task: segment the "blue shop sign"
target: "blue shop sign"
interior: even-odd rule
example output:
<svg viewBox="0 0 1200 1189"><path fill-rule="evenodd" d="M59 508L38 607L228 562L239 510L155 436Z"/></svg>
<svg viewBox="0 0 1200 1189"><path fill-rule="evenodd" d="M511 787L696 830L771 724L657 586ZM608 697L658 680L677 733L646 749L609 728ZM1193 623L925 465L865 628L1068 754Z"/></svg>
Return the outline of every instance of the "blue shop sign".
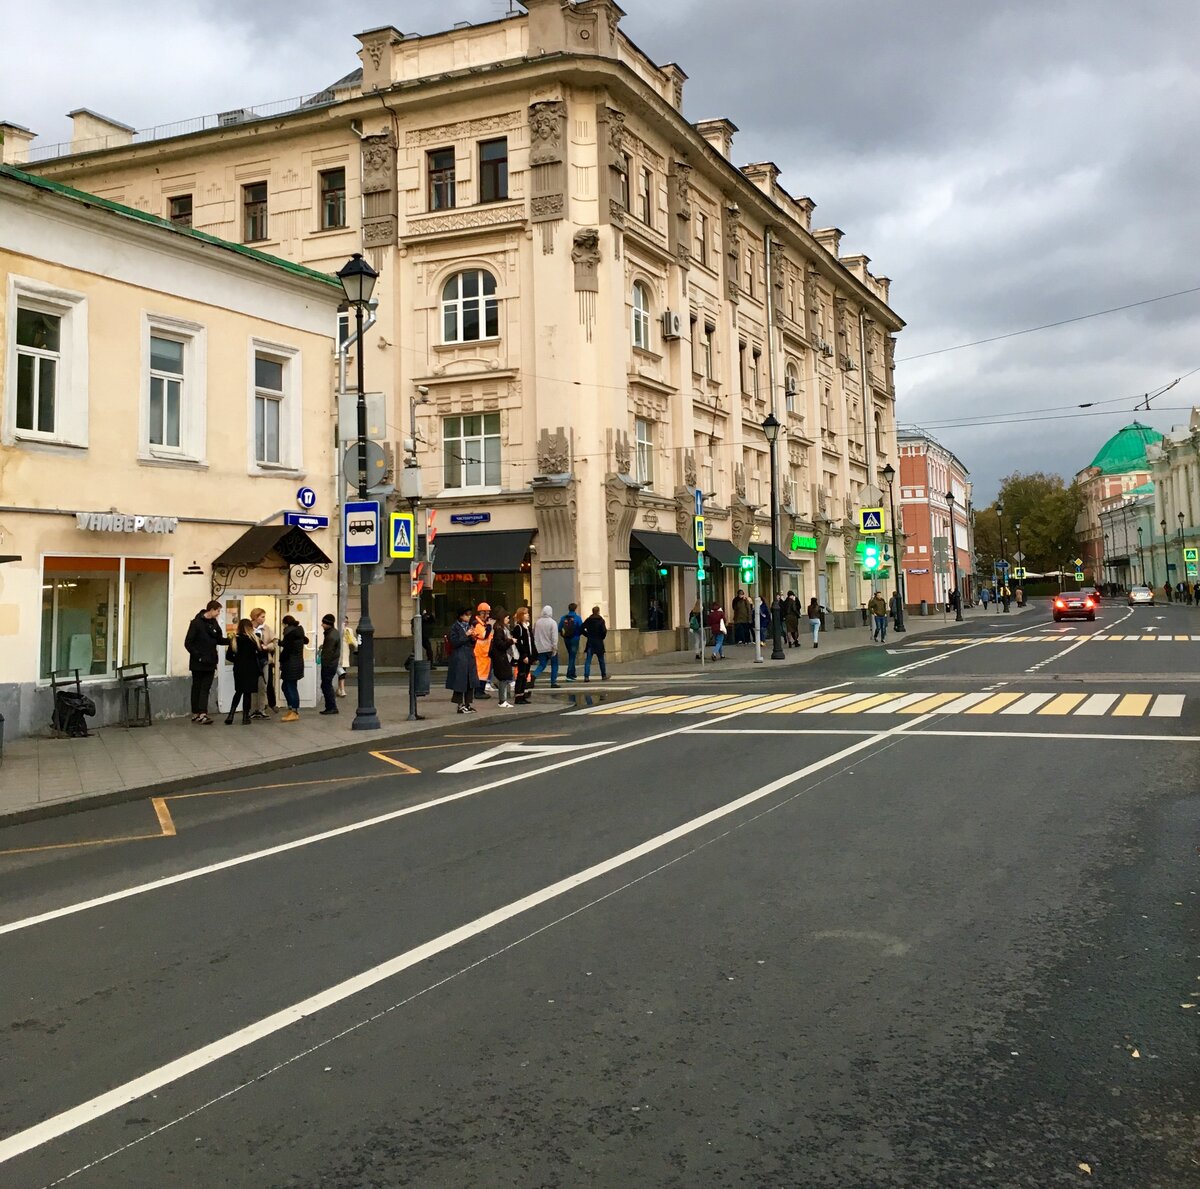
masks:
<svg viewBox="0 0 1200 1189"><path fill-rule="evenodd" d="M466 525L470 526L491 522L491 513L485 512L476 512L474 513L468 513L452 514L450 517L451 524L458 525Z"/></svg>

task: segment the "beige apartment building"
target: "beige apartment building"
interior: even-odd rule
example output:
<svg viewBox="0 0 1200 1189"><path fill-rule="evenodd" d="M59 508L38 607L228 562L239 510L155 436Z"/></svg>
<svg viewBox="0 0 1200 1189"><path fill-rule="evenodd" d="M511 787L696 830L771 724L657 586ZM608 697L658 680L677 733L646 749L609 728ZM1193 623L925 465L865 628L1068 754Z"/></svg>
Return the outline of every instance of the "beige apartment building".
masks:
<svg viewBox="0 0 1200 1189"><path fill-rule="evenodd" d="M895 452L894 336L904 325L888 304L889 279L872 275L867 256L840 254L841 230L813 227L813 201L787 193L772 162L736 166L735 125L722 117L691 123L682 115L686 75L678 65L653 63L625 34L622 10L609 0L527 0L524 13L426 36L383 27L358 34L360 70L285 110L233 108L217 117L139 133L81 108L70 145L42 148L9 124L9 154L28 155L31 168L147 211L330 272L361 248L379 273L377 321L365 338L366 389L384 396L378 423L398 491L413 493L404 440L414 437L421 505L438 510L433 609L442 623L464 602L601 605L619 656L678 647L698 588L692 530L696 493L703 495L707 529L704 600L730 602L741 552L759 553L763 576L841 612L856 608L866 587L856 561L858 505ZM411 610L407 563L396 563L371 605L380 637L405 635ZM769 452L761 424L770 412L783 424L778 453L779 555L771 554Z"/></svg>
<svg viewBox="0 0 1200 1189"><path fill-rule="evenodd" d="M317 637L318 615L334 606L336 575L319 537L282 522L301 487L313 488L319 507L329 508L335 499L332 451L334 327L341 290L335 279L238 244L227 243L7 166L0 166L0 707L8 737L49 727L52 681L78 679L99 710L94 725L119 721L121 667L145 665L154 716L188 712L189 658L183 643L188 621L214 597L223 600L227 627L260 605L274 624L289 610ZM232 694L231 672L220 666L217 697L225 709ZM302 692L314 704L315 682L311 663Z"/></svg>

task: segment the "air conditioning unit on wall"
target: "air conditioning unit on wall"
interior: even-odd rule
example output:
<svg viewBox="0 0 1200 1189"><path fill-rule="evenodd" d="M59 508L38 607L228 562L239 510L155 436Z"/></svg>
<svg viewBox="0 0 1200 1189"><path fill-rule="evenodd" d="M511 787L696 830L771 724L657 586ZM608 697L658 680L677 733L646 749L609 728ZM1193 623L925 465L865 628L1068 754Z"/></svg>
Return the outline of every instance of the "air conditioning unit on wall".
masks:
<svg viewBox="0 0 1200 1189"><path fill-rule="evenodd" d="M683 319L681 314L668 310L662 314L662 334L664 339L670 340L682 338L683 326Z"/></svg>

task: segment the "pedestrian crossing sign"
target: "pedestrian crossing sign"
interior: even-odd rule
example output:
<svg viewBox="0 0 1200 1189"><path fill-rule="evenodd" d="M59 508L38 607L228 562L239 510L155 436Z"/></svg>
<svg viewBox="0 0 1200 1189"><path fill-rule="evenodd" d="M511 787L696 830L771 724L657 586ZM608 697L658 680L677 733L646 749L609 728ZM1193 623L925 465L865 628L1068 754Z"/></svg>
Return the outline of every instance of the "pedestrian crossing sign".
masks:
<svg viewBox="0 0 1200 1189"><path fill-rule="evenodd" d="M859 510L860 534L881 534L885 531L884 526L883 508L863 508Z"/></svg>
<svg viewBox="0 0 1200 1189"><path fill-rule="evenodd" d="M1074 574L1075 581L1083 582L1085 576L1083 570L1076 570Z"/></svg>
<svg viewBox="0 0 1200 1189"><path fill-rule="evenodd" d="M414 543L415 536L414 527L414 517L413 513L393 512L389 518L389 557L412 560L415 554Z"/></svg>
<svg viewBox="0 0 1200 1189"><path fill-rule="evenodd" d="M1196 548L1184 548L1184 559L1186 564L1195 565L1200 559L1200 549Z"/></svg>
<svg viewBox="0 0 1200 1189"><path fill-rule="evenodd" d="M1025 580L1027 573L1026 568L1022 566L1014 568L1013 575L1014 579L1018 581Z"/></svg>

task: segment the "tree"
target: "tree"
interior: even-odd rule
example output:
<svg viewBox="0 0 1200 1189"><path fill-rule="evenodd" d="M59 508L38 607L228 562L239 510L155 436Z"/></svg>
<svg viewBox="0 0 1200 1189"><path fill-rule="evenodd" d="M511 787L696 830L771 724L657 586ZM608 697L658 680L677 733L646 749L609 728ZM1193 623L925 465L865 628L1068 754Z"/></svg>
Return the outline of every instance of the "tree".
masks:
<svg viewBox="0 0 1200 1189"><path fill-rule="evenodd" d="M1000 522L995 503L977 512L975 519L976 550L980 575L990 574L995 561L1004 556L1013 566L1017 543L1016 525L1020 524L1020 541L1024 567L1035 572L1058 570L1063 560L1072 560L1077 549L1077 522L1083 506L1082 494L1074 483L1068 486L1060 476L1038 472L1024 475L1014 472L1002 481L997 502L1003 505L1003 542L1005 553L1001 553Z"/></svg>

